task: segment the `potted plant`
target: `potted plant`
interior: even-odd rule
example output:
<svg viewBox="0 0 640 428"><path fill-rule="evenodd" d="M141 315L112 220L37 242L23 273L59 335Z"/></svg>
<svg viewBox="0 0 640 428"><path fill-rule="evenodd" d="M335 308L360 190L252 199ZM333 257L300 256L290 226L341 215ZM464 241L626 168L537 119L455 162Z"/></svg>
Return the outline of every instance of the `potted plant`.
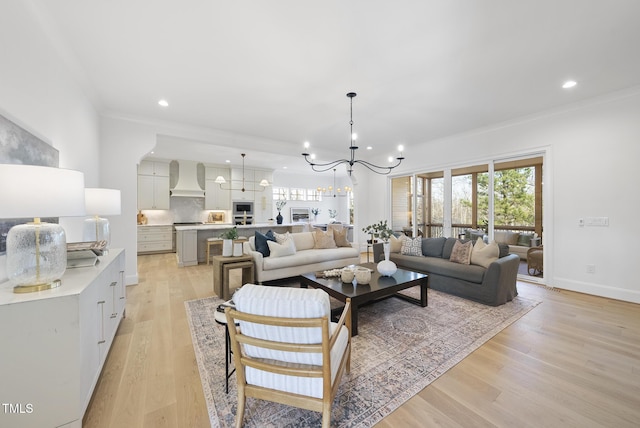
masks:
<svg viewBox="0 0 640 428"><path fill-rule="evenodd" d="M280 200L276 201L276 207L278 211L278 215L276 216L276 220L277 224L282 224L283 222L283 218L281 214L281 212L282 208L287 204L286 200Z"/></svg>
<svg viewBox="0 0 640 428"><path fill-rule="evenodd" d="M388 242L393 232L388 226L387 219L378 223L367 226L361 230L365 233L371 235L371 240L368 240L368 243L374 243L375 238L380 238L384 242Z"/></svg>
<svg viewBox="0 0 640 428"><path fill-rule="evenodd" d="M376 237L383 241L385 260L378 262L377 269L382 276L390 276L398 270L396 264L389 260L390 247L389 240L393 233L393 231L388 226L387 219L363 228L363 232L370 234L372 238L371 240L372 244L375 236Z"/></svg>
<svg viewBox="0 0 640 428"><path fill-rule="evenodd" d="M314 216L314 223L318 222L317 221L317 217L321 211L319 208L316 207L311 209L311 212Z"/></svg>
<svg viewBox="0 0 640 428"><path fill-rule="evenodd" d="M233 255L233 241L238 238L237 227L234 227L223 232L221 236L223 240L222 256L228 257Z"/></svg>

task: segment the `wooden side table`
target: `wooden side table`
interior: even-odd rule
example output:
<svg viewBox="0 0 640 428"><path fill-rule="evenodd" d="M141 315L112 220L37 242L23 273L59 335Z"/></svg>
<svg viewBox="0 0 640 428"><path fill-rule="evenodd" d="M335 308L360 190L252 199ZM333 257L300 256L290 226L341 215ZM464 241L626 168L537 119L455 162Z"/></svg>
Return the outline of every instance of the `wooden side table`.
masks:
<svg viewBox="0 0 640 428"><path fill-rule="evenodd" d="M233 269L242 269L242 284L250 283L254 283L254 264L253 259L249 254L237 257L233 257L213 256L212 260L213 264L213 288L215 293L221 298L228 301L231 297L229 289L229 271Z"/></svg>

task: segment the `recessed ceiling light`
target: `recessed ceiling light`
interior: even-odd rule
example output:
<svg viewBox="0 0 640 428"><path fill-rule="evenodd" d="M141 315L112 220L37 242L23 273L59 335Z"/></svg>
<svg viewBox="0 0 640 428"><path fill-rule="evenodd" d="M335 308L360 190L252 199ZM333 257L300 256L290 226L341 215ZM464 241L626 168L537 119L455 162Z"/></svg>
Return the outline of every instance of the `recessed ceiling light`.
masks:
<svg viewBox="0 0 640 428"><path fill-rule="evenodd" d="M562 88L567 89L575 87L577 84L577 82L572 80L568 80L570 81L566 81L562 86Z"/></svg>
<svg viewBox="0 0 640 428"><path fill-rule="evenodd" d="M158 104L163 107L168 107L169 105L168 101L164 99L162 99L158 101Z"/></svg>
<svg viewBox="0 0 640 428"><path fill-rule="evenodd" d="M366 149L368 150L372 150L372 146L367 146Z"/></svg>
<svg viewBox="0 0 640 428"><path fill-rule="evenodd" d="M283 169L287 169L288 167L287 166L283 166Z"/></svg>
<svg viewBox="0 0 640 428"><path fill-rule="evenodd" d="M227 159L226 161L225 159L225 163L230 163L231 161Z"/></svg>

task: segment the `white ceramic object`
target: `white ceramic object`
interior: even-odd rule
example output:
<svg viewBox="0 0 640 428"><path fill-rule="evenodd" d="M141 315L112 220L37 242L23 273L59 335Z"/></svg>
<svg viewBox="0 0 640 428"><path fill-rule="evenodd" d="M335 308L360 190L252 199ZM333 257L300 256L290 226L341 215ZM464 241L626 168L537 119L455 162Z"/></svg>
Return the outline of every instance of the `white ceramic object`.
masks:
<svg viewBox="0 0 640 428"><path fill-rule="evenodd" d="M383 276L387 276L387 277L391 276L397 271L397 267L395 263L389 260L383 260L377 264L377 269L379 273Z"/></svg>
<svg viewBox="0 0 640 428"><path fill-rule="evenodd" d="M223 242L222 252L222 256L227 257L229 257L233 255L233 240L229 239L224 239Z"/></svg>
<svg viewBox="0 0 640 428"><path fill-rule="evenodd" d="M242 256L243 252L243 246L242 242L234 242L233 245L233 256L236 257Z"/></svg>
<svg viewBox="0 0 640 428"><path fill-rule="evenodd" d="M346 267L342 269L341 275L341 279L343 283L350 283L354 280L355 274L353 269L348 267Z"/></svg>
<svg viewBox="0 0 640 428"><path fill-rule="evenodd" d="M371 278L371 273L370 269L361 267L355 269L355 278L358 284L367 284L370 282Z"/></svg>

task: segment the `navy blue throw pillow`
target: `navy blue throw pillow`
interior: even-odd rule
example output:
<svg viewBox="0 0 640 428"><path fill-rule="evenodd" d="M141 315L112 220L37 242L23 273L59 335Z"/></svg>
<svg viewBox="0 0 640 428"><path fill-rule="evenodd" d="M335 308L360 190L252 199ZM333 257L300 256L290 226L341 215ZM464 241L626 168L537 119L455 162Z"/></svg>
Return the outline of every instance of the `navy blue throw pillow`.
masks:
<svg viewBox="0 0 640 428"><path fill-rule="evenodd" d="M265 257L271 256L270 255L269 245L268 247L267 241L271 241L276 242L275 236L270 229L265 235L255 230L255 246L257 251L261 253Z"/></svg>

